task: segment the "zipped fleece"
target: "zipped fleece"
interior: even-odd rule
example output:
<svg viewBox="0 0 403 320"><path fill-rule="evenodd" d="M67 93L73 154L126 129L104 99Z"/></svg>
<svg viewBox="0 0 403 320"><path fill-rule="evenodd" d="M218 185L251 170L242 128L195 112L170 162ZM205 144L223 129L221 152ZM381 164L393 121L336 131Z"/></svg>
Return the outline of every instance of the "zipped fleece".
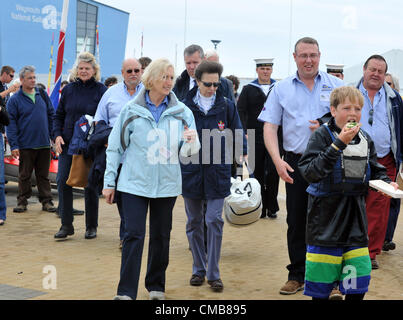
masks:
<svg viewBox="0 0 403 320"><path fill-rule="evenodd" d="M190 129L196 130L195 122L192 112L183 103L179 102L174 93L170 92L168 107L162 114L157 124L146 105L145 96L146 91L144 87L135 99L126 104L122 110L113 128L108 140L106 169L104 179L104 188L110 189L117 187L118 191L124 192L150 198L170 197L177 196L182 193L182 181L179 160L179 151L183 151L187 145L193 144L190 155L198 152L200 145L197 138L194 143L183 143L183 133L185 125ZM125 157L116 187L115 183L118 167L125 152Z"/></svg>

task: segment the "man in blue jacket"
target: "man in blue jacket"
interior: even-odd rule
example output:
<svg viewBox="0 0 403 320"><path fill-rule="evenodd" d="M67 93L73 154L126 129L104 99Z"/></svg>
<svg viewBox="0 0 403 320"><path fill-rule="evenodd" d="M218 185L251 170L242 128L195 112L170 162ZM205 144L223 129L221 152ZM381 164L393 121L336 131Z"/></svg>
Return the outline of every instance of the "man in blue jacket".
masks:
<svg viewBox="0 0 403 320"><path fill-rule="evenodd" d="M19 73L21 85L20 90L9 99L7 103L7 109L9 113L10 123L7 129L7 135L13 158L19 158L18 206L12 211L17 212L23 212L27 210L27 200L32 195L31 176L34 169L36 177L39 194L39 200L42 204L42 210L55 213L56 209L52 202L52 196L49 178L48 178L50 162L50 143L52 127L52 121L54 109L50 100L46 93L36 88L36 81L35 68L31 66L24 66Z"/></svg>
<svg viewBox="0 0 403 320"><path fill-rule="evenodd" d="M368 133L374 142L379 163L386 167L388 176L393 180L395 179L397 170L402 160L402 134L403 112L403 103L400 95L389 86L385 81L385 77L388 67L386 60L381 55L373 55L368 58L363 67L363 76L357 85L364 97L364 105L361 119L362 129ZM390 203L390 198L384 196L380 193L370 190L366 199L366 209L368 224L368 232L369 242L368 246L372 265L372 269L378 269L379 266L375 256L381 253L385 237L388 222Z"/></svg>

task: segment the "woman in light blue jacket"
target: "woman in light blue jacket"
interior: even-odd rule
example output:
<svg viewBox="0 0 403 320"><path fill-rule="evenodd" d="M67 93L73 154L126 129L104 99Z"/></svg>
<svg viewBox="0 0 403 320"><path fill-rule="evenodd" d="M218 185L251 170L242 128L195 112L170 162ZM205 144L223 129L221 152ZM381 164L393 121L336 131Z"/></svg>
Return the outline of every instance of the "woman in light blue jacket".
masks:
<svg viewBox="0 0 403 320"><path fill-rule="evenodd" d="M197 136L193 114L172 92L174 73L173 65L167 59L159 59L153 61L147 68L142 78L144 87L135 99L126 104L116 121L108 141L106 170L104 177L104 193L107 203L112 203L116 189L121 192L122 208L125 224L125 233L123 242L120 280L115 299L136 299L145 234L147 210L150 209L150 217L149 248L146 279L145 280L146 289L150 292L150 299L164 299L165 285L165 273L168 265L170 233L172 226L172 211L177 197L182 191L181 171L179 161L179 155L189 157L198 152L200 145ZM119 177L117 173L123 154L124 158Z"/></svg>

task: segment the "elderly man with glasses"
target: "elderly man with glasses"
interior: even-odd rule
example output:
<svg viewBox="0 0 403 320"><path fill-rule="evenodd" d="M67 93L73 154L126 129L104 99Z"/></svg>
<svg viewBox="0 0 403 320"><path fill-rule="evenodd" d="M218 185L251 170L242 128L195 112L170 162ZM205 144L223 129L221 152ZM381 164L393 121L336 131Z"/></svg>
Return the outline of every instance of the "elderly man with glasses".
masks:
<svg viewBox="0 0 403 320"><path fill-rule="evenodd" d="M379 163L386 167L388 176L393 180L396 178L396 171L402 159L402 146L401 133L403 121L403 103L400 95L385 82L385 78L388 67L386 60L381 55L373 55L368 58L363 67L363 77L359 82L357 87L364 96L364 105L361 119L362 129L370 135L374 142L377 153ZM388 223L390 204L390 199L380 193L370 190L366 200L366 207L368 224L369 248L373 269L378 269L379 265L376 259L376 255L380 254L383 246Z"/></svg>
<svg viewBox="0 0 403 320"><path fill-rule="evenodd" d="M137 59L129 58L123 61L121 72L123 79L123 81L109 88L104 94L98 105L94 120L99 121L104 120L108 125L112 127L124 105L135 97L139 92L143 86L141 82L141 74L142 76L141 65Z"/></svg>

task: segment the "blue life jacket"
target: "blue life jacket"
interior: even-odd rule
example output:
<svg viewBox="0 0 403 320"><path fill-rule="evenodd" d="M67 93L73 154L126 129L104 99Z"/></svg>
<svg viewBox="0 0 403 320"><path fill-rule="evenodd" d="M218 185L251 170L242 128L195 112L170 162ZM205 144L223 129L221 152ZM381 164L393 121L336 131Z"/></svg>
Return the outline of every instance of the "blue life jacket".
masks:
<svg viewBox="0 0 403 320"><path fill-rule="evenodd" d="M361 130L358 133L359 139L359 143L354 144L354 140L342 151L334 167L333 171L330 175L319 182L310 184L306 191L313 196L322 197L344 194L345 195L364 195L368 188L368 182L371 176L371 172L369 162L369 147L367 139ZM337 133L331 131L326 123L324 125L327 129L333 141L337 138Z"/></svg>

